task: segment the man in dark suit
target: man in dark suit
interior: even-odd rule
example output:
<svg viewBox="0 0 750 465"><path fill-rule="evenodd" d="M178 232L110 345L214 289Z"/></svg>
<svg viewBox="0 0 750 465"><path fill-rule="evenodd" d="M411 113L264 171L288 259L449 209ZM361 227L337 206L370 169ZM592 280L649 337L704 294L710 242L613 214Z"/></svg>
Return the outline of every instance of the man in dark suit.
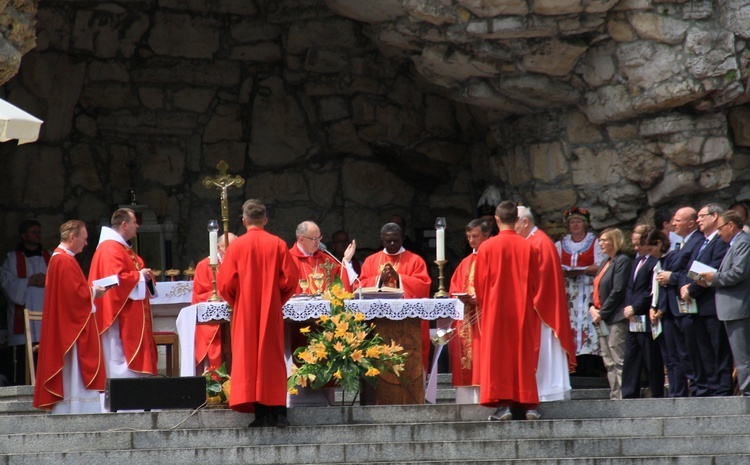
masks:
<svg viewBox="0 0 750 465"><path fill-rule="evenodd" d="M743 232L743 223L741 218L734 210L727 210L720 215L717 226L718 233L722 240L729 244L729 248L717 272L701 273L700 285L712 284L716 289L715 299L718 319L724 322L734 360L740 392L744 396L750 396L750 236Z"/></svg>
<svg viewBox="0 0 750 465"><path fill-rule="evenodd" d="M695 396L728 396L733 394L731 351L724 326L716 316L715 291L713 287L700 286L688 277L684 276L680 290L680 297L687 302L695 301L699 313L686 315L680 320L685 338L688 356L695 378ZM719 215L723 210L718 204L708 204L699 210L697 217L699 228L705 237L703 244L693 252L688 269L697 261L713 268L719 268L729 246L718 235L717 227Z"/></svg>
<svg viewBox="0 0 750 465"><path fill-rule="evenodd" d="M630 320L641 319L646 320L643 326L644 332L635 332L629 331L626 337L625 355L623 363L622 386L622 398L640 398L640 373L645 364L652 396L658 398L664 396L664 389L663 362L659 347L652 337L648 315L651 304L652 280L653 268L659 260L645 254L641 248L640 241L641 237L650 227L646 225L639 225L634 228L631 238L636 254L629 284L626 290L624 316Z"/></svg>
<svg viewBox="0 0 750 465"><path fill-rule="evenodd" d="M686 349L685 338L679 320L685 316L680 310L677 298L679 297L679 287L682 277L686 275L691 257L694 251L703 244L704 238L697 228L697 213L692 207L683 207L676 212L672 222L673 231L682 238L681 248L670 253L665 259L664 270L658 274L657 279L660 285L666 288L664 295L659 297L664 306L658 309L664 312L662 323L668 361L669 397L687 397L695 385L693 381L694 376L689 361ZM689 389L687 379L691 379L691 385Z"/></svg>

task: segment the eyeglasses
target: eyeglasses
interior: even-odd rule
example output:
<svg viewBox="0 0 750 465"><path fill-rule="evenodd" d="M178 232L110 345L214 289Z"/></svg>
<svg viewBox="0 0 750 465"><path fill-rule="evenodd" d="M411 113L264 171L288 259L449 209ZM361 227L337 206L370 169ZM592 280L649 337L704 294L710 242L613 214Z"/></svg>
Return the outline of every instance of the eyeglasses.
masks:
<svg viewBox="0 0 750 465"><path fill-rule="evenodd" d="M314 242L319 242L322 240L322 236L316 237L316 238L305 236L300 236L306 239L310 240Z"/></svg>
<svg viewBox="0 0 750 465"><path fill-rule="evenodd" d="M697 217L699 219L704 218L706 216L710 215L710 213L707 213L703 214L698 214Z"/></svg>
<svg viewBox="0 0 750 465"><path fill-rule="evenodd" d="M722 228L730 224L730 222L729 224L728 222L718 226L717 229L718 230L720 231Z"/></svg>

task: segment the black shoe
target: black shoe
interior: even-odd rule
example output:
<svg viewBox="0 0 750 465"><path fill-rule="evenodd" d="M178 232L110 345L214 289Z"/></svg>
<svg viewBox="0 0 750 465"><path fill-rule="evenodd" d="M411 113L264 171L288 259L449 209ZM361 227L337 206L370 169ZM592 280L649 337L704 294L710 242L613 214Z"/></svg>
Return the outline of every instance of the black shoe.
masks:
<svg viewBox="0 0 750 465"><path fill-rule="evenodd" d="M265 416L256 416L256 418L250 423L249 423L248 427L252 428L257 427L264 427L271 426L268 421L268 418Z"/></svg>
<svg viewBox="0 0 750 465"><path fill-rule="evenodd" d="M275 426L278 428L284 428L290 426L290 423L287 418L286 415L278 415L275 422Z"/></svg>

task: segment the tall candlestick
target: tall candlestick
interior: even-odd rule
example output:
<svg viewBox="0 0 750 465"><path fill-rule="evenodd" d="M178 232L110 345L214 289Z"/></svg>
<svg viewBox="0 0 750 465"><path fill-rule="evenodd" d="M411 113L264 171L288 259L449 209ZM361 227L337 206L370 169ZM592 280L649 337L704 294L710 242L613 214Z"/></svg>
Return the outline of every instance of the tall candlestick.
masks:
<svg viewBox="0 0 750 465"><path fill-rule="evenodd" d="M218 264L218 236L216 231L211 231L209 234L210 261L210 264Z"/></svg>
<svg viewBox="0 0 750 465"><path fill-rule="evenodd" d="M436 234L436 261L445 261L445 234L446 222L444 217L438 217L435 222Z"/></svg>
<svg viewBox="0 0 750 465"><path fill-rule="evenodd" d="M210 220L208 224L207 228L209 232L209 261L212 266L218 264L218 224L216 220Z"/></svg>
<svg viewBox="0 0 750 465"><path fill-rule="evenodd" d="M437 229L436 232L436 259L439 261L445 260L445 229Z"/></svg>

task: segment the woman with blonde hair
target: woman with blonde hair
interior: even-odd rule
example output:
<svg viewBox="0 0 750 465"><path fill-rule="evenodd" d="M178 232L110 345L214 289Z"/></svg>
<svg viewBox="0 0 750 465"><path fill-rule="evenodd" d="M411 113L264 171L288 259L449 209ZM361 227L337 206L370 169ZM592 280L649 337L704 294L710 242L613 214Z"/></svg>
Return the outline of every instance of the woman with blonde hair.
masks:
<svg viewBox="0 0 750 465"><path fill-rule="evenodd" d="M629 284L632 264L632 260L621 251L624 242L623 233L617 228L608 228L601 233L599 239L599 245L607 257L600 265L593 284L593 296L589 311L593 323L597 328L602 356L611 390L610 399L621 399L622 370L625 348L625 342L628 330L628 321L624 316L625 298L626 290Z"/></svg>

